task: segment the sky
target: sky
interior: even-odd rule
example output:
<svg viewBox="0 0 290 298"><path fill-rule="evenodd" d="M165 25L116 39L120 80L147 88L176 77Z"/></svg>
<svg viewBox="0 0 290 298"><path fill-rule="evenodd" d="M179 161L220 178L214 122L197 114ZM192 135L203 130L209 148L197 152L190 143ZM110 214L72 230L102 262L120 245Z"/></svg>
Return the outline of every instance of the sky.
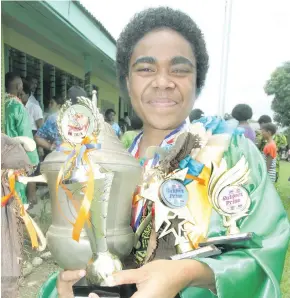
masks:
<svg viewBox="0 0 290 298"><path fill-rule="evenodd" d="M225 98L225 112L230 113L233 107L239 103L245 103L251 106L254 114L253 119L257 120L261 114L267 114L272 116L271 105L272 98L267 96L264 92L263 87L275 69L286 61L290 61L290 40L289 36L290 20L289 16L290 6L290 0L232 0L232 17L229 44L228 67ZM102 1L81 0L80 2L95 16L116 39L134 14L148 7L167 6L181 10L189 14L204 32L210 59L210 66L204 90L196 102L195 107L201 108L207 115L213 115L218 113L220 85L220 77L222 61L222 47L225 13L225 0L146 0L141 1L133 0L124 0L120 1L110 0Z"/></svg>

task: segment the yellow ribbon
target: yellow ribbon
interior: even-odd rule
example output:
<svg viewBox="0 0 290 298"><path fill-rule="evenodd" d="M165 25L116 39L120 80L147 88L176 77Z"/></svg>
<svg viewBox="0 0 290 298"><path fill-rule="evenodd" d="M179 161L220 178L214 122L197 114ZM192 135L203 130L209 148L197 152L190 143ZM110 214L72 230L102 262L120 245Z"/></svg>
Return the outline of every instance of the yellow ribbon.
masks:
<svg viewBox="0 0 290 298"><path fill-rule="evenodd" d="M206 238L210 221L212 211L212 207L209 201L207 193L209 179L210 179L211 170L205 166L199 176L199 177L205 181L205 185L198 183L194 183L194 181L185 186L187 187L189 197L188 201L187 206L191 214L195 221L195 227L185 224L185 229L188 237L193 247L193 248L197 248L199 243L203 241Z"/></svg>
<svg viewBox="0 0 290 298"><path fill-rule="evenodd" d="M64 214L58 200L58 208L68 222L70 222L73 226L72 238L77 241L79 241L80 235L84 225L87 220L88 225L90 226L89 216L91 203L93 198L94 190L94 178L93 169L88 156L88 153L97 148L90 148L92 149L87 149L83 152L82 161L88 165L88 180L85 186L85 191L84 198L81 204L80 208L78 208L76 199L75 201L72 194L65 186L62 182L65 166L64 164L61 168L56 182L56 192L58 196L58 189L59 185L61 186L72 203L76 211L79 209L75 223L71 222ZM68 155L70 155L74 149L75 152L74 155L66 163L73 163L78 158L81 149L83 145L96 144L96 138L85 137L81 144L74 147L66 143L62 144L62 147L67 148L61 152L63 152Z"/></svg>
<svg viewBox="0 0 290 298"><path fill-rule="evenodd" d="M37 248L38 246L38 240L36 231L27 212L26 211L15 189L15 186L16 176L14 172L12 174L8 176L10 190L9 194L1 198L1 206L4 207L12 197L14 197L18 203L18 204L20 208L20 216L24 222L25 225L31 240L32 246L32 248Z"/></svg>

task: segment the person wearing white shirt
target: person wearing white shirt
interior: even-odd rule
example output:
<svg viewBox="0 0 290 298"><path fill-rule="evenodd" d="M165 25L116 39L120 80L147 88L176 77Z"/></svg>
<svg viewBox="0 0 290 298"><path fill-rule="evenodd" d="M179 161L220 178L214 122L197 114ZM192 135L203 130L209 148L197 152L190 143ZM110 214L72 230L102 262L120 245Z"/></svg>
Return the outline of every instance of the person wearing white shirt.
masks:
<svg viewBox="0 0 290 298"><path fill-rule="evenodd" d="M124 119L126 123L127 123L130 128L131 126L131 121L128 115L128 112L125 112L124 115Z"/></svg>
<svg viewBox="0 0 290 298"><path fill-rule="evenodd" d="M30 92L30 87L28 83L29 82L24 81L23 88L23 92L22 101L26 108L30 118L33 135L37 132L38 128L42 127L43 121L43 113L39 105L35 103L32 97L33 96L29 96Z"/></svg>
<svg viewBox="0 0 290 298"><path fill-rule="evenodd" d="M40 106L39 102L37 100L34 95L36 91L38 84L37 79L33 78L35 77L27 76L25 80L27 83L29 87L29 96L28 100L36 105Z"/></svg>

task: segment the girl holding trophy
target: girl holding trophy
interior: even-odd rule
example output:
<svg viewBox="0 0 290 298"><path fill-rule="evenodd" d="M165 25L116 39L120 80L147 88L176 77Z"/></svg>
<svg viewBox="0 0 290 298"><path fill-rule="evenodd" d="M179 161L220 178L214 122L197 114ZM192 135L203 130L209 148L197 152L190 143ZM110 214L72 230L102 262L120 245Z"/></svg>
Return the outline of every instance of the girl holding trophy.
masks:
<svg viewBox="0 0 290 298"><path fill-rule="evenodd" d="M122 92L130 98L135 111L143 121L143 131L135 139L129 150L144 168L144 183L138 196L133 200L132 227L138 236L132 254L137 268L118 272L112 275L110 285L136 284L137 288L134 298L153 298L194 297L198 298L223 297L234 297L239 298L250 297L277 298L281 297L279 286L289 238L289 223L275 188L268 180L263 158L253 144L238 134L229 130L220 118L203 118L198 122L188 126L186 120L196 100L204 85L208 67L208 56L202 32L190 17L179 11L162 7L143 11L136 15L125 28L117 42L117 75ZM226 251L218 256L167 260L170 256L190 251L209 238L224 235L228 231L254 232L262 239L259 248L251 244ZM71 286L87 272L82 271L65 271L51 278L43 287L42 294L47 289L45 297L55 297L47 291L49 286L61 298L74 297Z"/></svg>

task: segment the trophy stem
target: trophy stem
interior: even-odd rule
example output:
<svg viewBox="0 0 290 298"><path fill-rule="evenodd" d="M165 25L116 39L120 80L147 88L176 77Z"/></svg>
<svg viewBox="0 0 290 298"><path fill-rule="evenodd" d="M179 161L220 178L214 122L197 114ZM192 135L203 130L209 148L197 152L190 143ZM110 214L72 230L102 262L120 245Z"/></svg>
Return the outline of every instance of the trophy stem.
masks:
<svg viewBox="0 0 290 298"><path fill-rule="evenodd" d="M88 237L94 254L102 253L108 251L108 247L106 235L107 233L107 218L109 198L114 175L114 174L109 172L104 174L104 178L95 180L95 186L94 197L91 204L90 212L91 216L90 219L91 223L91 227L86 227Z"/></svg>
<svg viewBox="0 0 290 298"><path fill-rule="evenodd" d="M230 224L228 228L227 235L235 235L240 233L240 231L235 220L234 219L230 219Z"/></svg>

